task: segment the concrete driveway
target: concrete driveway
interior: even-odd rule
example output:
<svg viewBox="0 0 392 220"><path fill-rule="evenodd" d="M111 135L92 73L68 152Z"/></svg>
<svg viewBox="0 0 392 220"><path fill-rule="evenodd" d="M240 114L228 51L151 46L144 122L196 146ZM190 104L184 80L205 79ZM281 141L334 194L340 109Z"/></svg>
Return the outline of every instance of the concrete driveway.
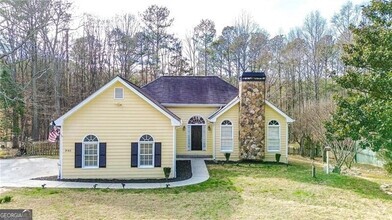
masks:
<svg viewBox="0 0 392 220"><path fill-rule="evenodd" d="M98 188L122 189L123 187L120 183L105 183L83 182L47 181L49 180L30 180L32 178L58 175L57 159L37 158L23 158L19 159L8 159L0 160L0 187L41 187L44 183L46 188L92 188L95 184L97 189ZM203 158L191 158L192 173L192 177L186 180L175 182L170 182L170 187L178 187L196 184L209 180L209 175L208 170ZM126 189L138 189L161 188L167 187L166 183L127 183L124 187Z"/></svg>
<svg viewBox="0 0 392 220"><path fill-rule="evenodd" d="M5 185L22 183L27 182L32 178L48 176L58 176L58 159L38 158L18 158L16 159L0 159L0 187Z"/></svg>

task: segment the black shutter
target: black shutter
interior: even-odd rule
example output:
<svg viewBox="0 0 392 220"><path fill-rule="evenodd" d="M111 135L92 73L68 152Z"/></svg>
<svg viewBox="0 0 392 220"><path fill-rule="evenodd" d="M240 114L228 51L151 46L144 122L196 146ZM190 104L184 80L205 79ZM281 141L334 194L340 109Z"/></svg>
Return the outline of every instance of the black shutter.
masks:
<svg viewBox="0 0 392 220"><path fill-rule="evenodd" d="M81 168L82 166L82 143L75 143L75 168Z"/></svg>
<svg viewBox="0 0 392 220"><path fill-rule="evenodd" d="M99 143L99 167L102 168L106 168L106 143Z"/></svg>
<svg viewBox="0 0 392 220"><path fill-rule="evenodd" d="M156 142L155 145L155 149L154 154L155 152L154 161L154 167L161 167L161 146L162 146L161 142Z"/></svg>
<svg viewBox="0 0 392 220"><path fill-rule="evenodd" d="M131 167L137 167L138 165L138 142L132 142L131 145Z"/></svg>

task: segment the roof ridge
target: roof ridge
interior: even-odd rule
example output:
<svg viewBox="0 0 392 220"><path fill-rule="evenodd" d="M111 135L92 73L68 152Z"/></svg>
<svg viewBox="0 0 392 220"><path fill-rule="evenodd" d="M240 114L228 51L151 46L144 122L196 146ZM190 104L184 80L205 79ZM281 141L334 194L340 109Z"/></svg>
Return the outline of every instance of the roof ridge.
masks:
<svg viewBox="0 0 392 220"><path fill-rule="evenodd" d="M132 85L137 87L140 88L139 86L133 83L124 77L120 75L117 75L115 76L120 78L129 84L133 84Z"/></svg>
<svg viewBox="0 0 392 220"><path fill-rule="evenodd" d="M154 83L162 78L217 78L222 80L224 81L226 81L222 79L218 76L196 76L192 75L182 76L164 75L162 76L161 76L155 79L140 87L139 88L143 89L147 86Z"/></svg>
<svg viewBox="0 0 392 220"><path fill-rule="evenodd" d="M238 88L225 80L219 77L217 77L226 83L227 84L228 84L234 88L238 90Z"/></svg>
<svg viewBox="0 0 392 220"><path fill-rule="evenodd" d="M129 85L135 89L148 99L154 103L156 105L169 114L173 117L177 119L179 121L181 121L181 118L179 117L171 111L165 107L153 97L144 90L131 82L128 80L120 76L116 76L118 77L123 80L124 80L124 82L129 84Z"/></svg>
<svg viewBox="0 0 392 220"><path fill-rule="evenodd" d="M163 77L161 76L151 81L140 87L140 88L144 88L146 86L151 84L155 82L161 78Z"/></svg>
<svg viewBox="0 0 392 220"><path fill-rule="evenodd" d="M208 76L204 76L200 75L201 76L195 75L190 75L176 76L170 75L167 75L159 77L160 78L165 77L163 78L174 77L172 78L176 77L180 78L182 77L186 78L184 77L198 77L202 78L203 77L207 77L205 78L209 77L214 78L212 77L217 78L219 78L219 76L211 76L213 75Z"/></svg>
<svg viewBox="0 0 392 220"><path fill-rule="evenodd" d="M148 84L144 85L141 89L161 103L182 103L195 104L199 103L208 104L227 103L234 97L238 95L238 89L223 78L216 76L162 76Z"/></svg>

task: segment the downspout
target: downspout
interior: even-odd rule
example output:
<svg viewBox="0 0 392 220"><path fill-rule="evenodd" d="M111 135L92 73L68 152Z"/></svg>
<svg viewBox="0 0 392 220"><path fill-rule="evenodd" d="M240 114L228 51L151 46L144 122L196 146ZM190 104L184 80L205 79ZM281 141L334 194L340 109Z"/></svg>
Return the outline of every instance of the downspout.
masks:
<svg viewBox="0 0 392 220"><path fill-rule="evenodd" d="M213 126L212 130L213 128L212 132L213 134L212 133L213 137L213 160L216 160L216 142L215 137L216 139L215 134L215 122L213 122Z"/></svg>
<svg viewBox="0 0 392 220"><path fill-rule="evenodd" d="M173 178L176 178L176 126L173 126Z"/></svg>
<svg viewBox="0 0 392 220"><path fill-rule="evenodd" d="M289 146L288 141L288 124L286 121L286 162L288 165L288 144Z"/></svg>
<svg viewBox="0 0 392 220"><path fill-rule="evenodd" d="M60 158L59 167L60 165L59 172L59 177L57 178L61 179L63 178L63 174L62 176L63 170L63 124L60 128L59 147L59 154Z"/></svg>

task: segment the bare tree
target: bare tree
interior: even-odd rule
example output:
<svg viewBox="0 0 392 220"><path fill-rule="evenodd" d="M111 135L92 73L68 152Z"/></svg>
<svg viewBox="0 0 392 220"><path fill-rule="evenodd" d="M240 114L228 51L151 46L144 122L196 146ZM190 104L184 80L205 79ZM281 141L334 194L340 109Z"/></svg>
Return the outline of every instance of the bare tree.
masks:
<svg viewBox="0 0 392 220"><path fill-rule="evenodd" d="M196 75L197 73L197 65L198 53L196 48L197 44L193 36L194 36L194 32L191 32L187 34L185 38L185 46L184 48L186 57L189 61L191 72L192 75Z"/></svg>
<svg viewBox="0 0 392 220"><path fill-rule="evenodd" d="M344 43L348 43L352 41L352 34L350 30L349 31L350 25L358 25L358 24L360 20L360 13L361 15L360 7L359 5L355 5L350 1L349 1L345 4L344 4L338 13L335 13L331 20L332 24L334 25L333 28L336 32L337 36L343 44Z"/></svg>
<svg viewBox="0 0 392 220"><path fill-rule="evenodd" d="M252 34L260 31L258 24L256 24L250 14L244 12L236 19L234 27L235 33L235 38L233 44L233 49L235 58L236 74L237 76L243 72L249 70L248 52Z"/></svg>
<svg viewBox="0 0 392 220"><path fill-rule="evenodd" d="M321 41L327 30L326 27L326 20L320 16L319 10L311 13L305 18L304 28L303 26L304 32L304 37L308 45L309 52L308 57L310 61L310 71L308 72L313 79L314 92L314 96L315 100L320 100L320 80L323 73L323 64L320 60L320 47Z"/></svg>

